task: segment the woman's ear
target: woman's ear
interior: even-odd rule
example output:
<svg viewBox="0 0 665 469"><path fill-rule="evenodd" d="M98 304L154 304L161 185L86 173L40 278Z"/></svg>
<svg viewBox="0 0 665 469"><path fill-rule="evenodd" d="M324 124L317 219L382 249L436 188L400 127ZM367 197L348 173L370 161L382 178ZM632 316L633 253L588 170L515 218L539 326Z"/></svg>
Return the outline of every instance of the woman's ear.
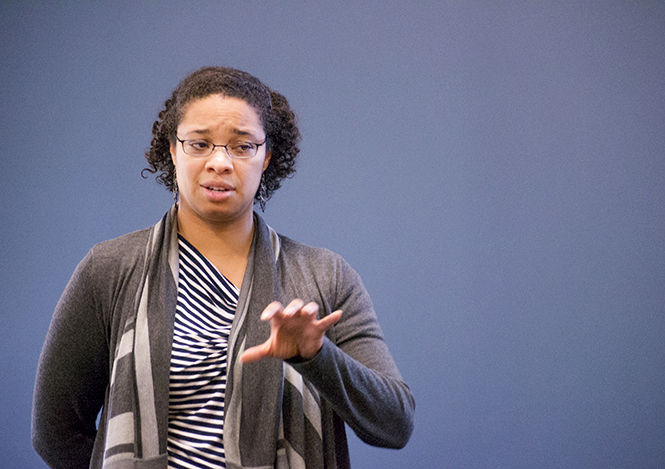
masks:
<svg viewBox="0 0 665 469"><path fill-rule="evenodd" d="M271 153L269 150L266 154L263 167L263 171L265 171L267 168L269 164L271 157Z"/></svg>
<svg viewBox="0 0 665 469"><path fill-rule="evenodd" d="M172 162L174 165L175 167L175 160L176 146L174 142L171 142L170 145L170 154Z"/></svg>

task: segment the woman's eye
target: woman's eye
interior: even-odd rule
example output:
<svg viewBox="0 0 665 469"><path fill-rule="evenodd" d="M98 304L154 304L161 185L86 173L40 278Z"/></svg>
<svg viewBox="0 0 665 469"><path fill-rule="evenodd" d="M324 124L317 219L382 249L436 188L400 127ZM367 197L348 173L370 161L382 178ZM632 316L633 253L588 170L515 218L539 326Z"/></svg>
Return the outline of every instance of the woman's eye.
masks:
<svg viewBox="0 0 665 469"><path fill-rule="evenodd" d="M196 150L204 150L210 147L210 143L206 141L200 140L189 141L190 148L191 147Z"/></svg>
<svg viewBox="0 0 665 469"><path fill-rule="evenodd" d="M253 148L253 144L248 142L241 142L233 145L233 150L238 152L245 153L250 152Z"/></svg>

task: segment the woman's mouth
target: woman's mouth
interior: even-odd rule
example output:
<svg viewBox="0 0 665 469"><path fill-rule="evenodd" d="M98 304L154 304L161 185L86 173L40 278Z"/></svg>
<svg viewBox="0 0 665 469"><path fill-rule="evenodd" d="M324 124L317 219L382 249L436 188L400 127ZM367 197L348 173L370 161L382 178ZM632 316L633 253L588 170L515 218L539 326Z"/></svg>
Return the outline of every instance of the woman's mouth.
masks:
<svg viewBox="0 0 665 469"><path fill-rule="evenodd" d="M201 186L204 190L207 198L212 201L222 201L226 199L232 195L234 191L234 187L224 184L214 184L216 185L201 184Z"/></svg>

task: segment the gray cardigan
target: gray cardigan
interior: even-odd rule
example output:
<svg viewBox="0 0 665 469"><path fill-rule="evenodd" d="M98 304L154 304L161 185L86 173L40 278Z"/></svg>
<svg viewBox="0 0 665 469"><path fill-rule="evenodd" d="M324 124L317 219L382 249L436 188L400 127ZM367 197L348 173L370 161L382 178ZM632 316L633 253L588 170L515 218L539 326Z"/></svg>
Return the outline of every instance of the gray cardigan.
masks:
<svg viewBox="0 0 665 469"><path fill-rule="evenodd" d="M242 349L266 339L270 329L258 319L263 307L276 298L284 303L296 298L319 303L321 316L342 308L342 319L327 333L322 350L310 361L287 361L320 396L323 468L344 468L350 466L344 428L345 421L362 440L372 445L395 448L403 447L409 439L413 426L414 401L411 392L403 381L385 343L370 299L358 275L340 256L325 249L308 247L276 234L256 215L255 234L247 270L240 296L251 297L242 320L251 326L233 323L235 328L254 327L260 335L229 351L229 383L227 387L227 419L242 407L264 409L263 401L272 395L259 370L253 375L237 359ZM33 405L32 439L35 449L50 466L72 468L101 467L104 454L111 368L126 319L127 304L133 303L142 265L148 262L145 247L152 230L147 229L101 243L92 248L76 269L56 307L39 362ZM167 425L169 356L177 291L173 277L164 276L159 297L160 308L167 312L161 319L150 318L150 335L156 335L152 373L155 389L156 422L160 453L165 454ZM243 462L230 467L271 467L278 462L253 461L271 442L261 441L239 418L225 425L224 442ZM257 411L256 422L276 429L270 439L276 439L278 412ZM251 290L252 280L273 281L273 298ZM173 211L164 218L169 226L164 244L172 244L176 232ZM163 458L158 464L132 467L166 467ZM234 374L239 384L241 374L246 376L244 385L234 384ZM168 256L173 270L174 257L172 249ZM103 407L98 430L96 424L97 415Z"/></svg>

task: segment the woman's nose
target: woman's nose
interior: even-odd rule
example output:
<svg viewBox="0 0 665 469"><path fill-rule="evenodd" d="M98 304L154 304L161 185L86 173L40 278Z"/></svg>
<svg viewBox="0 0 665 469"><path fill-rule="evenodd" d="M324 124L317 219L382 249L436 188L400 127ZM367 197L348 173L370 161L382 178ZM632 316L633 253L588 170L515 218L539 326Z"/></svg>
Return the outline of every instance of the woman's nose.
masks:
<svg viewBox="0 0 665 469"><path fill-rule="evenodd" d="M216 170L215 171L233 169L233 163L232 159L228 153L228 150L224 147L218 147L209 155L206 166Z"/></svg>

